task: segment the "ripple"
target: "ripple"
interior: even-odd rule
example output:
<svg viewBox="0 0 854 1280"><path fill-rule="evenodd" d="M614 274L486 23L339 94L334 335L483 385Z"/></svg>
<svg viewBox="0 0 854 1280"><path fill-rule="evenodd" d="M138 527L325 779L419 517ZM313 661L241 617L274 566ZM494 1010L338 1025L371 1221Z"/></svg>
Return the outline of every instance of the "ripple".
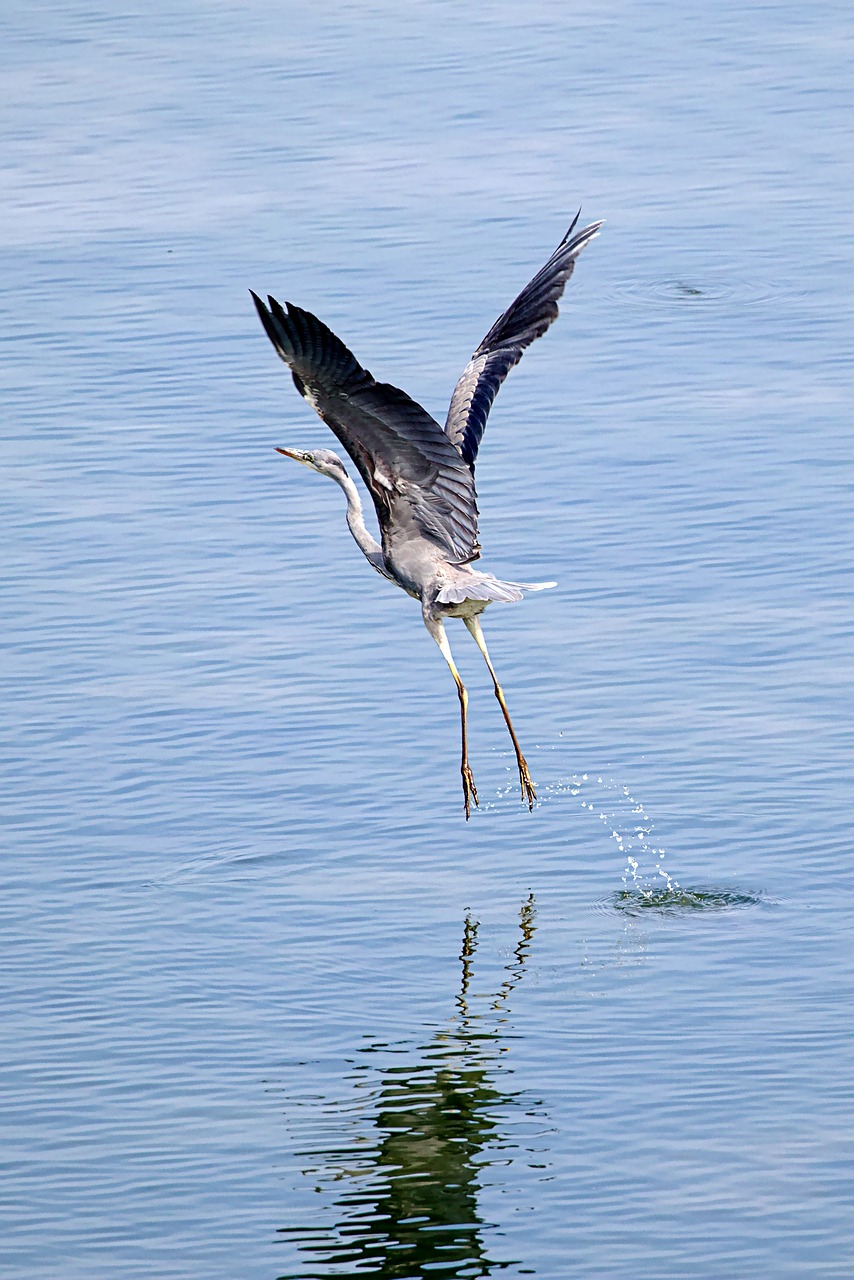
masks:
<svg viewBox="0 0 854 1280"><path fill-rule="evenodd" d="M635 305L673 306L690 304L705 305L735 300L745 305L755 305L778 299L789 292L768 282L760 281L718 279L703 277L694 279L688 276L655 281L629 280L622 282L615 282L607 292L613 297L625 300Z"/></svg>
<svg viewBox="0 0 854 1280"><path fill-rule="evenodd" d="M660 888L622 888L598 904L604 909L611 909L633 916L648 912L671 916L699 912L718 911L764 905L768 905L770 900L763 894L750 891L711 887L695 889L673 885Z"/></svg>

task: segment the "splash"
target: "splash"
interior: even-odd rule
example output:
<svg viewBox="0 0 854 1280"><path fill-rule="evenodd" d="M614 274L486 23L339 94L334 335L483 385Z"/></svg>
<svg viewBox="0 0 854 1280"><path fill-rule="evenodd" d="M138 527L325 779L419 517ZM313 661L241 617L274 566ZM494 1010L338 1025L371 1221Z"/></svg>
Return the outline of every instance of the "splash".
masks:
<svg viewBox="0 0 854 1280"><path fill-rule="evenodd" d="M682 888L664 865L666 851L653 840L654 825L643 804L628 787L611 778L584 773L561 785L560 789L574 797L580 797L580 806L597 817L615 843L617 850L625 859L625 868L622 875L623 893L632 897L656 898L662 894L677 895Z"/></svg>
<svg viewBox="0 0 854 1280"><path fill-rule="evenodd" d="M735 908L770 905L777 901L761 892L718 886L688 887L680 883L665 867L666 850L654 837L654 825L643 804L627 786L610 776L582 772L547 788L549 795L576 798L582 809L596 819L608 833L620 855L625 859L621 887L596 904L599 909L616 910L627 916L682 915L689 913L718 912Z"/></svg>
<svg viewBox="0 0 854 1280"><path fill-rule="evenodd" d="M767 905L768 900L761 894L724 888L689 888L676 887L669 890L662 887L656 887L651 890L640 892L626 888L614 894L609 903L613 908L631 916L641 915L645 912L655 912L666 915L728 910L734 908Z"/></svg>

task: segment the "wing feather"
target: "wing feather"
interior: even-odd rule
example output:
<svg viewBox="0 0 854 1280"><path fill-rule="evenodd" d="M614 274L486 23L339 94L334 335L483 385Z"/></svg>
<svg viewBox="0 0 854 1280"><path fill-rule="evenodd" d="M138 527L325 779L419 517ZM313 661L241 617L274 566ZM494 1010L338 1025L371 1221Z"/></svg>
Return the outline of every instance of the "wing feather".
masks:
<svg viewBox="0 0 854 1280"><path fill-rule="evenodd" d="M400 388L377 382L333 332L312 314L288 303L285 308L270 296L266 305L252 292L257 312L274 347L291 372L295 385L337 437L357 467L373 499L384 538L411 521L458 563L477 558L477 505L472 472L437 421Z"/></svg>
<svg viewBox="0 0 854 1280"><path fill-rule="evenodd" d="M509 372L520 360L525 349L548 329L558 315L558 302L573 271L575 260L583 247L598 234L601 222L593 223L573 235L578 219L577 214L564 238L550 259L494 324L476 350L458 382L452 397L445 426L447 436L460 452L464 461L473 469L489 412L499 388Z"/></svg>

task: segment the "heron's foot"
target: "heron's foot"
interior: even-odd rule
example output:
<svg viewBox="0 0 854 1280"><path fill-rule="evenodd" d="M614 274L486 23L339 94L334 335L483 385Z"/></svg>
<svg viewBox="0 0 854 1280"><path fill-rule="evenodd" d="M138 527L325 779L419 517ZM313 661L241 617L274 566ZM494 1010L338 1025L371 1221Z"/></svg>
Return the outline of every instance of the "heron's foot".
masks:
<svg viewBox="0 0 854 1280"><path fill-rule="evenodd" d="M537 798L536 792L531 778L525 758L520 753L518 760L519 772L523 801L527 802L530 812L533 808L534 802Z"/></svg>
<svg viewBox="0 0 854 1280"><path fill-rule="evenodd" d="M467 762L464 762L461 767L462 782L464 795L465 816L467 821L470 819L471 803L473 800L475 807L479 806L478 796L472 772Z"/></svg>

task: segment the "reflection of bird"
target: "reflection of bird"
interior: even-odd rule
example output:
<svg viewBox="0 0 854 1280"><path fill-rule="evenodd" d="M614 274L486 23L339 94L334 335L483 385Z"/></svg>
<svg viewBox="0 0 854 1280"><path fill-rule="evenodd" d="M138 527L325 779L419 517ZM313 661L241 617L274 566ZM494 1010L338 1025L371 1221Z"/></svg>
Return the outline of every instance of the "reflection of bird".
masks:
<svg viewBox="0 0 854 1280"><path fill-rule="evenodd" d="M512 1264L489 1258L479 1197L490 1164L508 1165L523 1147L518 1140L519 1115L505 1128L505 1116L521 1096L507 1088L507 1004L524 974L536 927L536 906L532 894L521 906L518 940L499 991L493 996L468 993L474 974L478 924L467 915L461 952L462 978L455 1020L411 1053L398 1041L390 1065L375 1067L375 1055L385 1057L388 1046L363 1045L354 1079L371 1104L371 1128L365 1127L365 1102L357 1108L354 1123L352 1104L335 1107L335 1146L326 1152L311 1144L312 1167L304 1170L318 1188L334 1192L334 1221L324 1205L321 1224L281 1228L279 1234L312 1262L282 1275L279 1280L334 1274L344 1280L373 1275L382 1280L407 1280L439 1273L446 1277L487 1277ZM529 1118L541 1104L525 1096L523 1111Z"/></svg>
<svg viewBox="0 0 854 1280"><path fill-rule="evenodd" d="M483 638L479 617L489 602L521 600L524 590L539 590L554 583L528 584L505 582L470 566L479 556L474 466L489 411L501 383L529 345L557 318L559 301L580 251L598 232L600 221L573 234L579 215L548 262L493 325L473 355L454 390L444 429L406 393L388 384L377 383L336 336L313 315L287 303L287 311L271 296L267 306L252 293L263 326L279 355L290 368L296 388L329 425L354 462L373 499L382 535L379 544L365 526L358 492L340 460L332 451L284 449L278 451L337 481L347 497L347 525L370 565L421 602L424 623L445 657L455 681L461 706L462 750L461 768L466 819L477 796L467 752L467 693L454 662L444 628L444 618L461 617L486 660L517 759L523 798L532 809L536 794Z"/></svg>

